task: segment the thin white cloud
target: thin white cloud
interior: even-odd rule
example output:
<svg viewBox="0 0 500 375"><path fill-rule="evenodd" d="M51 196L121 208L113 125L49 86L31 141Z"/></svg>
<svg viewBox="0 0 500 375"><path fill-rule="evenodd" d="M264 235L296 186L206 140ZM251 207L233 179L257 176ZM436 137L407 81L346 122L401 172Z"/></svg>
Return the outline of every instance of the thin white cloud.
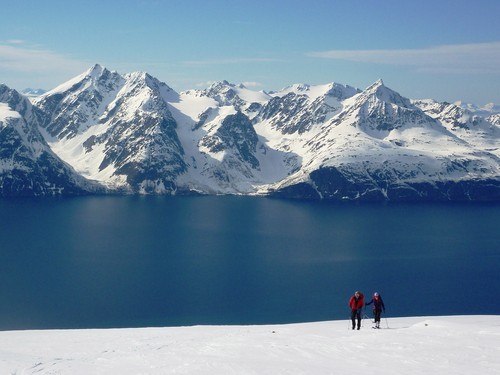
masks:
<svg viewBox="0 0 500 375"><path fill-rule="evenodd" d="M262 83L253 81L246 81L241 83L243 84L243 85L247 87L262 87L263 85Z"/></svg>
<svg viewBox="0 0 500 375"><path fill-rule="evenodd" d="M195 87L201 88L205 88L210 86L215 83L217 82L215 81L208 81L204 82L200 82L195 84Z"/></svg>
<svg viewBox="0 0 500 375"><path fill-rule="evenodd" d="M20 39L8 39L10 40L6 40L5 43L10 44L20 45L21 44L25 44L25 41Z"/></svg>
<svg viewBox="0 0 500 375"><path fill-rule="evenodd" d="M253 81L246 81L241 83L246 87L262 87L263 85L262 83ZM218 81L208 81L204 82L200 82L195 84L196 87L204 88L208 87L217 82Z"/></svg>
<svg viewBox="0 0 500 375"><path fill-rule="evenodd" d="M271 58L229 58L227 59L217 59L195 60L185 61L184 64L189 65L195 66L218 65L242 64L253 63L277 62L279 60Z"/></svg>
<svg viewBox="0 0 500 375"><path fill-rule="evenodd" d="M493 42L489 43L466 44L456 45L445 45L419 49L390 49L368 50L334 50L314 52L307 53L307 56L321 58L380 64L406 66L411 66L423 71L442 72L495 73L500 73L500 42Z"/></svg>
<svg viewBox="0 0 500 375"><path fill-rule="evenodd" d="M90 63L77 60L49 50L28 46L24 42L19 40L15 41L11 40L0 44L0 70L12 72L31 73L69 73L80 72L88 67Z"/></svg>

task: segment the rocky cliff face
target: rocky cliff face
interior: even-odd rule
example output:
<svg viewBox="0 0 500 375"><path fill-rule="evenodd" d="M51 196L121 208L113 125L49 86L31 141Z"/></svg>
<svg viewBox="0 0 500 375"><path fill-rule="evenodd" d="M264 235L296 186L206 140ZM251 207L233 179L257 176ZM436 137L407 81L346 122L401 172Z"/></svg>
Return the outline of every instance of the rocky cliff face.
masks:
<svg viewBox="0 0 500 375"><path fill-rule="evenodd" d="M59 159L52 151L41 134L39 128L42 118L41 114L31 104L28 99L14 90L10 89L4 85L0 85L0 196L35 196L58 195L64 194L69 195L77 195L104 192L104 189L97 184L86 180L78 174L68 165Z"/></svg>
<svg viewBox="0 0 500 375"><path fill-rule="evenodd" d="M122 76L97 65L90 70L69 83L61 86L35 100L35 104L45 115L45 121L42 126L54 139L51 143L60 156L84 175L101 181L111 188L122 189L132 192L149 193L171 193L176 191L175 177L187 170L183 158L183 150L176 133L176 123L164 98L173 90L146 73L135 73Z"/></svg>

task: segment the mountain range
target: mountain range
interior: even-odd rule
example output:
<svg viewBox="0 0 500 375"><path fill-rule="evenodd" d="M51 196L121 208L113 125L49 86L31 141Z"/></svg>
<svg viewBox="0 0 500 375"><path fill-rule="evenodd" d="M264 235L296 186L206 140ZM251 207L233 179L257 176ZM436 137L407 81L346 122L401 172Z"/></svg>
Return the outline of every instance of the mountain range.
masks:
<svg viewBox="0 0 500 375"><path fill-rule="evenodd" d="M224 81L215 83L203 90L190 90L179 93L149 74L141 72L121 74L96 65L80 75L41 95L29 98L4 85L0 85L0 196L107 194L232 194L343 201L500 201L500 112L492 105L483 108L429 100L411 100L390 89L380 79L364 90L336 83L320 85L295 84L276 92L256 91Z"/></svg>

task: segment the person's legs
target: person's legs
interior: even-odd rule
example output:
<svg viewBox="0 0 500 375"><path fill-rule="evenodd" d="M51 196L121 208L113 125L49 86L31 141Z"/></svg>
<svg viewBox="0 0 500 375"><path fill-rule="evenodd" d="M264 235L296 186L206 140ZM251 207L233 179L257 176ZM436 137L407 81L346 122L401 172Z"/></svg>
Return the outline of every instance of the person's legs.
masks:
<svg viewBox="0 0 500 375"><path fill-rule="evenodd" d="M376 328L379 328L380 326L381 310L377 309L375 311L374 309L375 318Z"/></svg>

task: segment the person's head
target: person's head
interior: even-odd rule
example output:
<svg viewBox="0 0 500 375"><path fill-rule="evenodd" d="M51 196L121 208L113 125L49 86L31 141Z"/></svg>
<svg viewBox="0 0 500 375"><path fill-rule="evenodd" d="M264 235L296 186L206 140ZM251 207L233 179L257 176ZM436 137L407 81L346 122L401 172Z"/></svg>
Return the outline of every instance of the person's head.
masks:
<svg viewBox="0 0 500 375"><path fill-rule="evenodd" d="M374 293L374 298L378 299L379 297L379 293L377 292Z"/></svg>
<svg viewBox="0 0 500 375"><path fill-rule="evenodd" d="M358 291L357 291L353 294L357 297L361 296L360 295L360 292Z"/></svg>

